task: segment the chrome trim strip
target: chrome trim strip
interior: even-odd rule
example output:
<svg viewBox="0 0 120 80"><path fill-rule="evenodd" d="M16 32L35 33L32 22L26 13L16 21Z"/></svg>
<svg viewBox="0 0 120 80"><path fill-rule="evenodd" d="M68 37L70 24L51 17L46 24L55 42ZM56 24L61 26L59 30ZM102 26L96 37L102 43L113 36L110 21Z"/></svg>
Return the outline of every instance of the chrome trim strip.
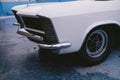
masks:
<svg viewBox="0 0 120 80"><path fill-rule="evenodd" d="M43 41L43 37L36 35L34 35L30 33L23 28L19 29L18 29L17 33L24 36L28 37L35 40L42 41Z"/></svg>
<svg viewBox="0 0 120 80"><path fill-rule="evenodd" d="M54 44L50 45L46 44L38 44L40 48L47 49L56 49L67 48L71 46L71 43L67 42L63 42L63 43Z"/></svg>
<svg viewBox="0 0 120 80"><path fill-rule="evenodd" d="M20 26L20 24L16 22L12 24L15 26Z"/></svg>
<svg viewBox="0 0 120 80"><path fill-rule="evenodd" d="M45 34L45 32L40 30L32 29L33 28L24 27L24 29L29 30L35 32L42 34L46 35ZM14 24L13 22L13 25L18 26L20 26L20 23L15 22Z"/></svg>
<svg viewBox="0 0 120 80"><path fill-rule="evenodd" d="M24 29L29 30L35 32L42 34L46 35L45 34L45 32L40 30L32 29L33 28L24 27ZM18 26L20 26L20 23L15 22L14 24L13 22L13 25Z"/></svg>
<svg viewBox="0 0 120 80"><path fill-rule="evenodd" d="M45 34L45 32L40 30L32 29L33 28L23 27L27 30L29 30L35 32L42 34L46 35Z"/></svg>

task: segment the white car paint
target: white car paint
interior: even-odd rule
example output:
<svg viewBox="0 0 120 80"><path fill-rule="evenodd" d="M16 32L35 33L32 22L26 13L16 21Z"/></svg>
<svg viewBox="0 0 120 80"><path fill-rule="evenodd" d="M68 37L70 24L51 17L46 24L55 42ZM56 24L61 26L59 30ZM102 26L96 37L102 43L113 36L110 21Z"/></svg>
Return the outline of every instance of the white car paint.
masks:
<svg viewBox="0 0 120 80"><path fill-rule="evenodd" d="M72 46L68 48L61 49L59 53L60 54L69 53L78 51L81 47L88 33L94 28L100 25L107 24L111 24L111 23L115 24L120 25L120 2L119 0L115 0L113 1L72 1L68 2L54 3L46 3L30 5L25 7L25 5L14 7L11 9L19 11L16 13L19 15L23 15L34 16L38 15L47 17L51 19L55 29L59 42L63 42L67 41L72 43Z"/></svg>

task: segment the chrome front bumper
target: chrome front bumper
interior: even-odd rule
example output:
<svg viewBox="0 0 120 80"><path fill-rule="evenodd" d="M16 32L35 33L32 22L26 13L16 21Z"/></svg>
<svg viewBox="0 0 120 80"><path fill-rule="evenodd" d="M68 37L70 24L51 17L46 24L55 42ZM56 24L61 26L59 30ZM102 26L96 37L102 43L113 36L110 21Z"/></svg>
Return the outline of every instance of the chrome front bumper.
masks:
<svg viewBox="0 0 120 80"><path fill-rule="evenodd" d="M50 44L42 44L40 43L37 45L41 48L46 49L56 49L67 48L71 46L71 43L67 42L63 42L63 43L54 44L48 45ZM19 29L18 29L17 33L24 36L28 37L32 39L40 41L40 42L43 41L43 37L36 35L30 33L23 28Z"/></svg>
<svg viewBox="0 0 120 80"><path fill-rule="evenodd" d="M41 48L48 49L56 49L67 48L71 46L71 43L65 42L64 43L52 44L53 45L43 44L39 44L40 49Z"/></svg>

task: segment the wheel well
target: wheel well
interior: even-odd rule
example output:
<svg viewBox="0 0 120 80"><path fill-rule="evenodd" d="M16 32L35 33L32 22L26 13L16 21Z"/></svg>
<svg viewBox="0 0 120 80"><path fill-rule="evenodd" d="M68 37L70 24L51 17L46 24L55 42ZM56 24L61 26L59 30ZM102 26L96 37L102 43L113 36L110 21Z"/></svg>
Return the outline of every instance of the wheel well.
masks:
<svg viewBox="0 0 120 80"><path fill-rule="evenodd" d="M120 26L116 24L104 24L106 25L101 25L97 26L90 31L97 29L105 29L103 30L107 31L108 34L111 40L111 44L112 48L116 48L116 47L120 46L120 36L119 38L120 34Z"/></svg>

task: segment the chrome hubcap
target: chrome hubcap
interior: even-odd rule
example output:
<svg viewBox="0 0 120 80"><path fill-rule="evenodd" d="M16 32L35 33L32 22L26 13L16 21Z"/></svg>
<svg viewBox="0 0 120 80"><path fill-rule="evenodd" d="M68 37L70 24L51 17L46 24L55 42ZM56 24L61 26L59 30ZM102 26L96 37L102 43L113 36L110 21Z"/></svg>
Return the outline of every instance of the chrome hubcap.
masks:
<svg viewBox="0 0 120 80"><path fill-rule="evenodd" d="M91 57L96 58L102 55L105 51L107 47L108 42L108 38L107 33L103 30L97 30L93 32L93 34L92 32L88 38L86 45L86 50L87 54Z"/></svg>

